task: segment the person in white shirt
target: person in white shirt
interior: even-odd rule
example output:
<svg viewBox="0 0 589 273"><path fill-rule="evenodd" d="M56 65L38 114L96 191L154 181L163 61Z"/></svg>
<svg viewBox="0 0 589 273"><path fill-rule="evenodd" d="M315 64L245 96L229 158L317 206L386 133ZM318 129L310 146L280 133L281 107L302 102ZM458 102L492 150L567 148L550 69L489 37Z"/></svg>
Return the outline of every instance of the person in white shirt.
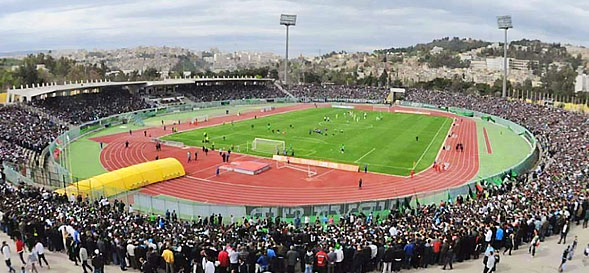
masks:
<svg viewBox="0 0 589 273"><path fill-rule="evenodd" d="M491 271L495 266L495 256L493 251L491 251L489 255L484 258L487 259L486 264L485 262L485 267L483 272L486 273Z"/></svg>
<svg viewBox="0 0 589 273"><path fill-rule="evenodd" d="M5 263L9 270L9 273L14 273L17 271L13 268L15 267L12 267L10 257L11 254L10 249L5 240L4 242L3 240L1 250Z"/></svg>
<svg viewBox="0 0 589 273"><path fill-rule="evenodd" d="M490 245L492 238L493 233L491 229L489 227L487 231L485 234L485 248Z"/></svg>
<svg viewBox="0 0 589 273"><path fill-rule="evenodd" d="M44 260L49 270L50 268L50 267L44 254L44 246L39 240L35 245L34 247L35 251L37 254L39 262L40 267L43 268L42 263Z"/></svg>
<svg viewBox="0 0 589 273"><path fill-rule="evenodd" d="M204 273L215 273L215 264L211 261L207 259L206 258L206 262L203 269L204 269Z"/></svg>
<svg viewBox="0 0 589 273"><path fill-rule="evenodd" d="M37 252L33 251L28 255L27 264L31 266L31 272L39 273L35 265L36 262L38 262L38 258L36 253Z"/></svg>
<svg viewBox="0 0 589 273"><path fill-rule="evenodd" d="M137 269L138 267L135 255L135 246L131 240L129 240L126 247L127 257L129 261L130 265L133 269Z"/></svg>
<svg viewBox="0 0 589 273"><path fill-rule="evenodd" d="M228 254L230 263L230 267L232 271L233 270L237 271L237 268L239 264L238 257L239 259L239 253L232 248L230 247L229 246L227 250Z"/></svg>
<svg viewBox="0 0 589 273"><path fill-rule="evenodd" d="M336 272L343 272L342 269L344 257L344 253L342 247L340 246L338 246L335 251L336 257L335 264Z"/></svg>
<svg viewBox="0 0 589 273"><path fill-rule="evenodd" d="M391 237L394 237L398 235L396 234L400 232L397 229L397 227L393 226L389 229L389 234L391 234Z"/></svg>

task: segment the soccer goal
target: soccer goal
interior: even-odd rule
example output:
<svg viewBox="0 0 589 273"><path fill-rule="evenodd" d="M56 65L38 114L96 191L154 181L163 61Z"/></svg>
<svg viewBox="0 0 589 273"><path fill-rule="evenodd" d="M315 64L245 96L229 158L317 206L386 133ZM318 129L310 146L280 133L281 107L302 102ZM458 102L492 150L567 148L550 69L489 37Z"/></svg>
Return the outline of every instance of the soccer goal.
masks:
<svg viewBox="0 0 589 273"><path fill-rule="evenodd" d="M279 169L287 168L306 173L307 177L309 178L313 177L317 175L317 172L316 168L309 166L311 165L302 166L291 164L288 162L284 162L276 161L276 168Z"/></svg>
<svg viewBox="0 0 589 273"><path fill-rule="evenodd" d="M275 155L273 154L280 154L284 152L286 147L284 141L268 139L260 138L256 138L252 141L252 145L251 148L253 151L263 153Z"/></svg>
<svg viewBox="0 0 589 273"><path fill-rule="evenodd" d="M190 121L191 123L200 122L204 122L209 120L209 116L207 115L203 115L205 116L198 116L193 118L192 117Z"/></svg>

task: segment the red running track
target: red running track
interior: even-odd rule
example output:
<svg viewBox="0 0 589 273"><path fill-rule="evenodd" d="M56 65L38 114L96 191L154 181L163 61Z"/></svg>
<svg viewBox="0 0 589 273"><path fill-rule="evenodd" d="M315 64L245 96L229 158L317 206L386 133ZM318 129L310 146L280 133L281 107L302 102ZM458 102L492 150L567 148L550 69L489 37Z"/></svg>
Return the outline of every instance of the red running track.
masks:
<svg viewBox="0 0 589 273"><path fill-rule="evenodd" d="M491 143L490 143L486 128L483 128L483 132L486 145L486 147L488 154L492 154Z"/></svg>
<svg viewBox="0 0 589 273"><path fill-rule="evenodd" d="M132 135L123 133L99 137L93 139L107 144L100 154L101 163L108 171L155 159L157 154L160 158L175 157L184 165L187 175L176 179L151 185L142 189L141 193L155 196L161 194L197 202L221 204L261 206L293 206L317 204L329 204L387 199L444 189L465 184L477 174L479 167L476 128L476 123L468 118L463 118L447 113L420 109L421 112L429 112L433 115L452 117L454 122L444 142L444 146L453 147L459 142L464 144L464 152L457 152L453 149L441 150L438 155L437 162L449 162L449 168L442 172L437 172L431 167L417 174L413 178L374 173L360 173L322 168L317 168L317 175L309 179L306 173L288 168L277 169L272 159L232 153L231 160L251 160L270 163L274 167L263 173L253 176L231 172L223 172L216 177L216 168L224 163L218 153L211 151L206 157L198 147L183 148L173 147L164 145L161 152L157 152L154 144L149 136L158 137L171 133L170 124L165 132L162 127L147 129L148 137L140 130L134 131ZM179 131L215 125L220 123L241 120L270 115L314 107L311 103L278 108L266 113L254 112L213 118L196 126L188 124L180 124ZM192 153L199 151L197 161L186 163L188 150ZM357 184L360 177L363 181L363 187L359 191ZM125 140L130 142L129 148L125 148Z"/></svg>

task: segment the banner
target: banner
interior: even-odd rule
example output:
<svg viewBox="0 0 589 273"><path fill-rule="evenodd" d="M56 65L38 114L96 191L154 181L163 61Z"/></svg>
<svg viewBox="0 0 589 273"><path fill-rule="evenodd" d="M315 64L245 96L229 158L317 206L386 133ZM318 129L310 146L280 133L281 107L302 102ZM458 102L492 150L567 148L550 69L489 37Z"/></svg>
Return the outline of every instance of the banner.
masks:
<svg viewBox="0 0 589 273"><path fill-rule="evenodd" d="M308 159L293 157L277 155L273 155L273 160L283 162L287 162L297 164L309 165L334 169L344 170L349 171L358 172L360 166L347 164L331 162L327 161L323 161Z"/></svg>

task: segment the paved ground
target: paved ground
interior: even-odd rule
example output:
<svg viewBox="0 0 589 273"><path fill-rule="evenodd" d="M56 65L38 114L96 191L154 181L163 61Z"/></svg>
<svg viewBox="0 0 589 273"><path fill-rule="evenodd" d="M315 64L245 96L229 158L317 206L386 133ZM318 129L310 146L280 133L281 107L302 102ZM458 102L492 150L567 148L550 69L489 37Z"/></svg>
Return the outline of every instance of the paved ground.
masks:
<svg viewBox="0 0 589 273"><path fill-rule="evenodd" d="M560 262L560 257L564 249L564 245L557 245L557 236L552 236L542 243L537 252L536 257L532 258L527 252L527 249L521 248L517 251L513 252L511 256L502 256L500 265L498 265L497 272L557 272L557 268ZM589 229L581 229L581 225L572 229L567 240L571 242L575 234L579 236L579 246L575 253L573 260L568 262L566 272L589 272L589 258L583 257L583 249L589 242ZM39 270L40 273L48 272L69 273L79 273L84 271L79 266L77 267L69 261L64 253L47 253L46 256L51 266L50 270L45 267ZM482 259L454 264L454 270L451 272L482 272ZM443 272L439 266L435 266L427 269L411 270L404 270L400 272ZM13 253L12 262L15 267L20 270L21 263L17 255ZM104 273L117 272L122 272L119 267L111 266L107 266ZM10 241L4 233L0 233L0 241L9 241L12 250L14 250L14 242ZM2 262L0 272L9 272ZM127 272L137 272L132 269Z"/></svg>

